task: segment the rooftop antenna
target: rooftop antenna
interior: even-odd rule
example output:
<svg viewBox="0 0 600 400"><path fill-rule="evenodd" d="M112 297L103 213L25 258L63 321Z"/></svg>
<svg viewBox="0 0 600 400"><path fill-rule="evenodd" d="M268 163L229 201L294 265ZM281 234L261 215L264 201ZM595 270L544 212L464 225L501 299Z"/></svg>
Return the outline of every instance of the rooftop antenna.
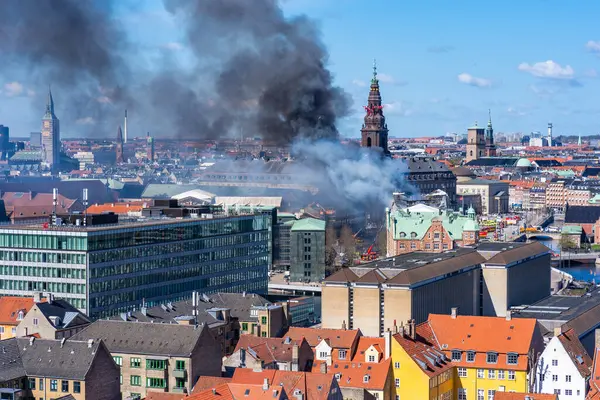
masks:
<svg viewBox="0 0 600 400"><path fill-rule="evenodd" d="M125 109L124 126L124 130L123 143L127 143L127 109Z"/></svg>
<svg viewBox="0 0 600 400"><path fill-rule="evenodd" d="M57 210L58 194L58 190L57 188L53 188L53 205L52 224L55 225L56 225L57 220L56 215Z"/></svg>
<svg viewBox="0 0 600 400"><path fill-rule="evenodd" d="M88 189L84 187L83 192L82 199L84 207L84 216L83 225L86 226L87 224L87 218L88 198Z"/></svg>

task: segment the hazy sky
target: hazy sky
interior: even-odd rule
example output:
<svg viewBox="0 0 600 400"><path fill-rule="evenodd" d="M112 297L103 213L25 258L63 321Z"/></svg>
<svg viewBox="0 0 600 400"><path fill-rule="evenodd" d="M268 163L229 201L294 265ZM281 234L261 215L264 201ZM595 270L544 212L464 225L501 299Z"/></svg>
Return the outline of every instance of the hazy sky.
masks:
<svg viewBox="0 0 600 400"><path fill-rule="evenodd" d="M353 97L355 114L340 123L342 135L358 137L362 116L362 107L366 102L373 58L377 59L382 95L391 136L422 136L464 131L476 121L484 125L491 107L495 132L544 131L548 121L553 121L555 134L597 134L598 93L600 86L600 32L597 28L600 15L600 3L592 0L568 2L533 0L478 1L470 0L285 0L282 4L287 14L306 14L319 22L323 40L330 52L329 64L338 85L344 87ZM149 55L166 49L173 52L181 63L186 63L186 44L179 28L163 9L160 0L126 0L137 6L133 12L129 6L117 11L117 17L126 22L130 34ZM11 127L11 136L22 136L39 129L45 103L46 88L33 86L17 71L0 71L0 123ZM66 136L77 136L76 121L64 121L60 124ZM57 114L61 117L60 88L54 88Z"/></svg>

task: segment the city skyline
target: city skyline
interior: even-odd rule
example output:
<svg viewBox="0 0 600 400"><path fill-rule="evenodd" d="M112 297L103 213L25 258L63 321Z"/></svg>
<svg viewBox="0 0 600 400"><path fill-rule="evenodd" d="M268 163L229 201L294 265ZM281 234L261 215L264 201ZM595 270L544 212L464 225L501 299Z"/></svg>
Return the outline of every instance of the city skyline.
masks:
<svg viewBox="0 0 600 400"><path fill-rule="evenodd" d="M512 1L496 5L482 4L470 0L451 6L439 1L429 2L430 7L415 3L400 5L390 1L364 2L348 0L343 8L333 1L292 0L283 2L282 7L287 16L305 14L317 22L329 54L329 67L337 83L353 97L351 115L337 122L343 137L359 138L364 106L367 100L372 59L377 57L383 102L391 137L434 136L449 132L466 133L466 129L476 121L481 125L487 121L487 110L491 108L496 133L544 131L548 122L553 122L556 135L598 134L592 114L597 111L593 103L593 94L598 84L597 74L600 58L600 37L593 32L593 11L581 14L581 8L570 5L554 11L542 0L522 4ZM184 32L178 28L173 17L165 11L160 0L139 3L123 2L115 11L115 16L129 27L131 40L139 43L149 59L165 53L181 64L189 63ZM16 138L38 130L40 114L45 102L45 87L36 82L29 82L23 72L8 69L2 76L0 99L0 118ZM53 83L57 106L57 114L61 115L64 137L80 137L79 128L97 123L91 116L80 115L77 119L65 115L60 83ZM145 118L133 113L129 115L131 136L143 136L148 127L139 125ZM113 128L97 137L113 137L115 127L122 122L123 109L115 110ZM376 32L370 33L372 23L376 25Z"/></svg>

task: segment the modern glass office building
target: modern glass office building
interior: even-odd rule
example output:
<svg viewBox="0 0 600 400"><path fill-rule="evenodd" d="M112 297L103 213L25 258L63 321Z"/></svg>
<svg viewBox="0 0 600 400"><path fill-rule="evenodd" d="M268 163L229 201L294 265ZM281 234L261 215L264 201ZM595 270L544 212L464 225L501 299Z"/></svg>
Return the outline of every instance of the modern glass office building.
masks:
<svg viewBox="0 0 600 400"><path fill-rule="evenodd" d="M271 263L272 245L272 215L265 214L221 216L212 218L156 219L140 222L90 226L0 226L0 295L14 295L31 296L36 292L52 293L57 298L64 298L93 318L100 318L138 308L144 303L148 306L190 297L193 290L205 293L222 292L252 292L266 295L268 288L268 267Z"/></svg>

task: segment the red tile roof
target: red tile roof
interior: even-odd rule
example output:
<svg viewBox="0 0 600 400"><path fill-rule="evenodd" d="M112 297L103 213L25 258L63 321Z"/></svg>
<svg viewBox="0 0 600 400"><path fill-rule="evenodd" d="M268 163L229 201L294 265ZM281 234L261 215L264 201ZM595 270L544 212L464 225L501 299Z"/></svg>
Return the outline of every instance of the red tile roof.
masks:
<svg viewBox="0 0 600 400"><path fill-rule="evenodd" d="M281 338L264 338L251 335L241 335L235 349L236 352L241 349L252 349L260 359L266 363L279 362L288 362L292 361L292 352L294 344L301 346L304 340L303 338L296 340L287 337Z"/></svg>
<svg viewBox="0 0 600 400"><path fill-rule="evenodd" d="M273 386L280 386L284 388L287 393L291 398L297 389L304 395L304 399L309 400L314 400L327 399L331 390L333 384L337 385L333 374L325 374L305 372L297 372L277 370L265 370L258 372L251 369L237 368L234 373L232 382L247 385L262 385L265 379L268 379L269 384Z"/></svg>
<svg viewBox="0 0 600 400"><path fill-rule="evenodd" d="M140 212L143 208L147 207L148 203L141 201L137 201L133 202L123 202L113 203L95 204L88 207L87 212L90 214L99 214L105 212L113 212L116 214L127 214L133 212Z"/></svg>
<svg viewBox="0 0 600 400"><path fill-rule="evenodd" d="M196 382L192 390L191 394L196 394L201 392L205 390L214 388L223 384L231 382L231 378L221 377L204 376L200 376Z"/></svg>
<svg viewBox="0 0 600 400"><path fill-rule="evenodd" d="M352 362L365 362L365 351L369 349L372 345L380 354L383 358L385 355L385 338L370 337L360 336L359 339L355 354L352 357Z"/></svg>
<svg viewBox="0 0 600 400"><path fill-rule="evenodd" d="M416 334L414 340L407 335L402 333L395 334L393 338L415 362L423 371L427 375L432 377L449 370L454 366L446 356L437 346L434 335L429 324L425 322L415 327Z"/></svg>
<svg viewBox="0 0 600 400"><path fill-rule="evenodd" d="M502 317L464 316L459 315L454 318L449 315L431 314L427 322L431 328L438 347L449 353L453 350L472 351L476 353L474 362L466 362L466 355L463 354L461 361L454 361L455 366L482 367L490 367L486 359L488 351L498 353L498 358L495 367L516 370L528 370L527 355L532 345L533 336L536 330L537 323L535 319L523 318L515 318L508 320ZM519 355L517 365L507 365L507 353L515 353Z"/></svg>
<svg viewBox="0 0 600 400"><path fill-rule="evenodd" d="M17 319L18 317L19 311L22 311L24 315L31 309L34 304L33 298L29 297L3 296L5 297L0 297L0 324L5 325L12 325L17 326L21 322Z"/></svg>
<svg viewBox="0 0 600 400"><path fill-rule="evenodd" d="M348 349L352 348L355 342L362 333L358 330L331 329L319 328L310 328L290 327L286 335L294 340L298 340L304 337L312 348L316 347L322 340L326 340L331 348L336 348Z"/></svg>
<svg viewBox="0 0 600 400"><path fill-rule="evenodd" d="M391 358L380 362L369 363L364 361L360 362L342 362L336 361L326 368L327 373L332 373L339 377L338 383L341 388L360 388L368 390L384 390L391 368ZM319 361L313 367L313 372L316 373L320 372L323 362Z"/></svg>
<svg viewBox="0 0 600 400"><path fill-rule="evenodd" d="M145 399L148 400L180 400L188 397L187 394L180 393L164 392L160 392L148 391L146 396Z"/></svg>
<svg viewBox="0 0 600 400"><path fill-rule="evenodd" d="M579 340L577 334L573 329L570 329L565 332L561 333L558 338L567 353L583 378L587 378L591 375L593 364L592 360Z"/></svg>

